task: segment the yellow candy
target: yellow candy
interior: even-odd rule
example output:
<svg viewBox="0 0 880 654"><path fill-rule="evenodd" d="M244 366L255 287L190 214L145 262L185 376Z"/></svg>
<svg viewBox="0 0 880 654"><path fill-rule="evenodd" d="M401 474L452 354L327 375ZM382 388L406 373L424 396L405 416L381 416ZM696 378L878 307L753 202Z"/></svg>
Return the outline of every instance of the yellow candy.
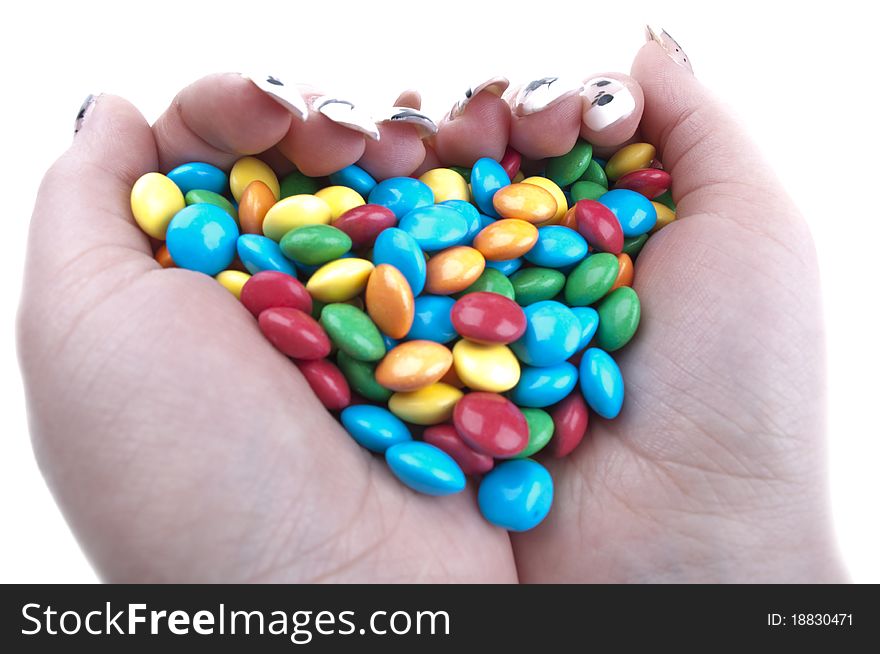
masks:
<svg viewBox="0 0 880 654"><path fill-rule="evenodd" d="M450 385L438 382L415 391L394 393L389 400L388 407L391 412L402 420L419 425L435 425L450 420L455 406L458 401L463 395L462 391Z"/></svg>
<svg viewBox="0 0 880 654"><path fill-rule="evenodd" d="M353 189L343 186L329 186L318 191L315 195L325 201L331 209L331 221L334 221L347 211L355 207L364 205L366 203L362 196Z"/></svg>
<svg viewBox="0 0 880 654"><path fill-rule="evenodd" d="M130 199L133 216L142 230L149 235L160 240L165 239L168 224L175 214L186 206L183 194L175 183L163 174L155 172L143 174L135 183L132 189Z"/></svg>
<svg viewBox="0 0 880 654"><path fill-rule="evenodd" d="M455 171L447 168L437 168L426 172L418 179L423 183L430 187L434 194L435 203L438 203L454 199L466 201L470 200L470 194L467 180Z"/></svg>
<svg viewBox="0 0 880 654"><path fill-rule="evenodd" d="M250 274L237 270L223 270L214 277L221 285L238 299L240 299L241 291L243 286L250 278Z"/></svg>
<svg viewBox="0 0 880 654"><path fill-rule="evenodd" d="M518 383L520 376L520 366L514 354L506 345L496 344L481 344L463 338L453 347L453 360L456 373L463 383L472 390L500 393L511 389Z"/></svg>
<svg viewBox="0 0 880 654"><path fill-rule="evenodd" d="M557 224L562 220L569 208L564 194L561 188L553 181L544 177L537 176L533 176L528 178L523 179L521 183L537 185L551 193L557 204L557 209L556 213L548 222L548 224Z"/></svg>
<svg viewBox="0 0 880 654"><path fill-rule="evenodd" d="M308 225L327 224L331 222L332 210L326 201L316 195L300 194L285 198L275 203L266 214L263 220L262 227L264 235L276 241L280 241L283 236L292 229Z"/></svg>
<svg viewBox="0 0 880 654"><path fill-rule="evenodd" d="M374 266L369 260L355 258L343 258L325 264L314 273L307 283L306 288L313 298L326 303L345 302L358 296L365 288Z"/></svg>
<svg viewBox="0 0 880 654"><path fill-rule="evenodd" d="M655 147L648 143L633 143L622 148L611 157L608 161L605 168L605 173L609 180L613 181L632 171L648 168L655 157L656 153Z"/></svg>
<svg viewBox="0 0 880 654"><path fill-rule="evenodd" d="M280 185L276 175L268 164L254 157L243 157L235 162L230 172L229 178L230 188L235 200L239 201L246 187L254 180L259 180L265 183L271 190L276 200L280 199Z"/></svg>
<svg viewBox="0 0 880 654"><path fill-rule="evenodd" d="M517 183L503 187L494 194L492 202L495 209L502 218L524 220L535 224L545 222L553 218L557 212L557 203L550 192L540 186L533 184Z"/></svg>
<svg viewBox="0 0 880 654"><path fill-rule="evenodd" d="M653 233L661 229L676 219L676 214L667 206L658 202L652 201L651 203L655 208L657 215L657 222L650 232Z"/></svg>
<svg viewBox="0 0 880 654"><path fill-rule="evenodd" d="M525 177L522 171L518 171L514 177L511 181L513 183L521 183L525 181Z"/></svg>

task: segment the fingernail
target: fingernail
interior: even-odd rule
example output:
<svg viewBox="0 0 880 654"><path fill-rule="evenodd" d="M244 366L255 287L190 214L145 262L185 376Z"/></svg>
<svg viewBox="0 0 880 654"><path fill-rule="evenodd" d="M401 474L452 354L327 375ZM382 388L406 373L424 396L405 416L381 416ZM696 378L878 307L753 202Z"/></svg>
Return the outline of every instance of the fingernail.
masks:
<svg viewBox="0 0 880 654"><path fill-rule="evenodd" d="M379 132L375 121L349 101L327 96L320 96L311 100L312 108L336 123L359 132L374 140L379 140Z"/></svg>
<svg viewBox="0 0 880 654"><path fill-rule="evenodd" d="M618 121L631 115L636 108L636 101L629 89L619 80L607 77L597 77L589 80L585 83L581 95L584 99L584 110L583 117L585 125L593 131L599 131Z"/></svg>
<svg viewBox="0 0 880 654"><path fill-rule="evenodd" d="M502 95L509 85L509 79L500 76L494 77L479 85L468 89L465 93L463 98L457 101L447 115L446 120L452 120L461 115L472 98L484 91L488 91L499 97Z"/></svg>
<svg viewBox="0 0 880 654"><path fill-rule="evenodd" d="M670 34L661 28L655 28L650 25L646 25L646 39L649 41L655 41L661 46L669 57L677 64L693 73L693 70L689 59L681 47Z"/></svg>
<svg viewBox="0 0 880 654"><path fill-rule="evenodd" d="M391 108L383 115L379 118L378 122L401 123L409 124L416 128L422 138L430 137L437 132L437 126L432 119L420 111L407 107L400 107L396 106Z"/></svg>
<svg viewBox="0 0 880 654"><path fill-rule="evenodd" d="M532 81L525 85L516 93L512 104L514 113L520 116L524 116L541 111L558 100L581 90L584 85L574 80L565 80L558 77L546 77Z"/></svg>
<svg viewBox="0 0 880 654"><path fill-rule="evenodd" d="M77 114L75 121L74 134L76 135L81 130L84 121L93 106L94 106L97 96L89 94L83 102Z"/></svg>
<svg viewBox="0 0 880 654"><path fill-rule="evenodd" d="M299 119L305 121L308 115L308 108L304 99L296 87L283 83L278 77L271 75L256 75L242 74L242 77L251 81L259 88L291 112Z"/></svg>

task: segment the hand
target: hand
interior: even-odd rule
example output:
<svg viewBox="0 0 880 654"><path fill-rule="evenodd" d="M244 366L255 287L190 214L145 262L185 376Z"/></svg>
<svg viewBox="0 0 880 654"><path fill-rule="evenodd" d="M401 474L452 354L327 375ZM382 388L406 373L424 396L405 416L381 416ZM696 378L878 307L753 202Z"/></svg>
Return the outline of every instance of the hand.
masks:
<svg viewBox="0 0 880 654"><path fill-rule="evenodd" d="M128 202L131 185L141 174L196 159L227 167L240 155L272 150L273 162L291 158L306 174L322 175L357 161L382 178L444 163L466 163L478 154L500 155L509 140L533 157L554 155L583 128L580 97L566 96L543 111L522 117L491 92L478 93L461 114L444 123L428 152L408 125L384 125L379 144L317 115L304 124L237 75L208 78L183 91L153 128L125 100L103 95L93 104L73 145L47 173L34 212L19 325L20 349L36 455L58 502L99 574L112 581L810 581L841 579L828 517L824 479L821 309L811 240L797 212L734 125L694 78L651 42L639 53L632 71L647 96L642 130L674 177L679 219L652 238L638 259L635 287L643 301L643 323L637 338L619 357L629 394L621 418L609 423L592 416L589 436L569 459L550 464L557 486L554 511L536 531L512 536L487 524L476 511L472 485L465 494L437 500L412 493L391 476L383 461L358 447L315 399L294 366L266 342L249 313L211 278L187 271L158 269L145 236L133 225ZM418 98L409 94L400 103L418 107Z"/></svg>

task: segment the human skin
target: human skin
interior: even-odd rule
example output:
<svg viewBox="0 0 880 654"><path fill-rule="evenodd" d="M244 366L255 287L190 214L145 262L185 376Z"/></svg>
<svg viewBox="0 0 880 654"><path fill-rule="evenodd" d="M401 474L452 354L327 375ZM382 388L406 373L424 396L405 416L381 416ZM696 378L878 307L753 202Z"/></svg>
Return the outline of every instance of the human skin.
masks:
<svg viewBox="0 0 880 654"><path fill-rule="evenodd" d="M269 345L246 310L211 278L187 270L160 268L129 212L130 187L141 174L189 159L227 166L241 154L273 149L289 154L291 119L272 104L232 107L218 119L181 98L153 129L124 99L99 97L70 148L46 173L33 214L18 329L20 355L36 458L69 524L101 577L107 581L352 582L844 582L831 525L826 479L822 310L814 246L802 218L748 139L689 71L675 64L656 43L645 44L631 71L644 90L646 110L640 128L675 179L678 219L651 238L639 257L634 286L642 301L643 317L638 336L616 356L628 387L624 411L614 422L592 416L588 437L568 459L548 462L556 484L554 509L544 523L530 532L511 535L486 523L476 508L472 481L464 494L440 499L415 494L395 480L381 459L358 447L316 400L293 364ZM332 170L357 161L367 147L347 134L308 166ZM259 132L234 119L246 111L262 111ZM473 130L497 114L496 108L475 114ZM412 156L373 155L413 164ZM568 110L563 100L548 121Z"/></svg>

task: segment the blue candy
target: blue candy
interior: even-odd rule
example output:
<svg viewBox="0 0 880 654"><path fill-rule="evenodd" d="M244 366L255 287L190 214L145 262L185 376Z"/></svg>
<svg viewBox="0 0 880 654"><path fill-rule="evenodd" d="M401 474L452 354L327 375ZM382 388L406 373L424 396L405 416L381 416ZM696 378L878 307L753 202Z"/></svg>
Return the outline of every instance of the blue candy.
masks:
<svg viewBox="0 0 880 654"><path fill-rule="evenodd" d="M386 351L390 351L399 344L399 341L392 338L383 333L382 334L382 338L386 348Z"/></svg>
<svg viewBox="0 0 880 654"><path fill-rule="evenodd" d="M603 194L597 201L609 208L617 218L621 225L624 236L629 237L639 236L648 232L655 226L657 219L656 209L646 197L634 191L627 189L615 189Z"/></svg>
<svg viewBox="0 0 880 654"><path fill-rule="evenodd" d="M414 295L418 296L423 290L426 282L426 260L423 252L414 238L399 228L392 227L382 231L375 241L373 249L373 261L376 266L380 264L389 264L398 269L408 282Z"/></svg>
<svg viewBox="0 0 880 654"><path fill-rule="evenodd" d="M388 448L385 453L386 462L396 477L407 486L418 492L436 496L449 495L463 491L466 484L464 473L456 462L447 454L435 446L419 441L410 441L396 444Z"/></svg>
<svg viewBox="0 0 880 654"><path fill-rule="evenodd" d="M228 188L228 178L225 172L211 164L199 162L191 162L178 166L168 173L167 177L176 184L184 195L191 190L207 190L222 195Z"/></svg>
<svg viewBox="0 0 880 654"><path fill-rule="evenodd" d="M565 361L552 366L540 367L522 366L519 383L509 392L510 399L519 406L535 408L541 408L549 406L562 400L575 388L578 378L578 372L574 365Z"/></svg>
<svg viewBox="0 0 880 654"><path fill-rule="evenodd" d="M382 407L369 405L354 405L343 409L340 415L340 419L347 432L362 446L374 452L383 453L390 447L396 444L412 440L411 434L407 426L397 417L388 410Z"/></svg>
<svg viewBox="0 0 880 654"><path fill-rule="evenodd" d="M524 255L525 259L537 266L552 268L560 268L573 265L582 260L588 254L588 245L585 239L577 232L567 227L559 225L538 228L538 240L530 251Z"/></svg>
<svg viewBox="0 0 880 654"><path fill-rule="evenodd" d="M564 361L574 354L581 340L582 328L577 318L570 308L559 302L552 300L547 300L534 303L524 308L527 323L526 330L522 337L510 345L514 352L521 361L532 366L550 366Z"/></svg>
<svg viewBox="0 0 880 654"><path fill-rule="evenodd" d="M571 307L572 311L578 319L582 329L581 340L576 351L582 350L589 344L598 328L599 320L598 312L591 307Z"/></svg>
<svg viewBox="0 0 880 654"><path fill-rule="evenodd" d="M206 273L213 276L227 268L235 257L236 241L239 236L238 228L232 217L225 211L217 206L205 203L200 203L185 207L172 218L167 228L166 242L170 256L178 267Z"/></svg>
<svg viewBox="0 0 880 654"><path fill-rule="evenodd" d="M596 348L590 348L584 353L580 366L580 385L581 391L588 405L599 415L608 419L613 419L619 414L624 398L624 383L619 367L611 356L603 350Z"/></svg>
<svg viewBox="0 0 880 654"><path fill-rule="evenodd" d="M296 270L292 262L282 252L278 244L273 240L264 236L253 234L243 234L238 238L237 249L239 258L251 275L261 271L278 271L296 277Z"/></svg>
<svg viewBox="0 0 880 654"><path fill-rule="evenodd" d="M415 208L433 205L434 201L433 191L425 184L419 180L407 177L396 177L384 180L378 183L369 194L368 200L369 204L376 204L384 206L392 211L398 220Z"/></svg>
<svg viewBox="0 0 880 654"><path fill-rule="evenodd" d="M486 261L486 267L494 268L503 274L508 277L521 268L523 262L521 258L515 258L515 259L496 261Z"/></svg>
<svg viewBox="0 0 880 654"><path fill-rule="evenodd" d="M329 175L329 180L332 185L336 185L345 186L353 189L363 197L367 197L377 184L376 180L366 171L362 168L353 164Z"/></svg>
<svg viewBox="0 0 880 654"><path fill-rule="evenodd" d="M454 199L445 201L440 205L453 207L462 214L466 221L468 228L466 235L460 244L470 245L476 236L484 226L482 222L482 216L476 208L468 202L461 200Z"/></svg>
<svg viewBox="0 0 880 654"><path fill-rule="evenodd" d="M490 158L480 158L473 166L471 172L471 188L475 203L483 213L497 219L499 215L493 206L493 197L500 188L510 185L511 181L503 167L496 161Z"/></svg>
<svg viewBox="0 0 880 654"><path fill-rule="evenodd" d="M454 207L441 204L416 208L406 214L400 221L398 227L412 236L423 250L427 252L436 251L464 243L468 234L469 224L462 213Z"/></svg>
<svg viewBox="0 0 880 654"><path fill-rule="evenodd" d="M553 479L545 467L530 458L500 462L483 479L478 490L478 504L481 512L485 519L495 525L511 531L523 531L535 528L548 514L553 502Z"/></svg>
<svg viewBox="0 0 880 654"><path fill-rule="evenodd" d="M457 334L452 322L451 313L455 300L447 296L423 295L415 298L414 307L415 313L412 327L406 336L407 340L428 340L443 344L447 343L456 338Z"/></svg>

